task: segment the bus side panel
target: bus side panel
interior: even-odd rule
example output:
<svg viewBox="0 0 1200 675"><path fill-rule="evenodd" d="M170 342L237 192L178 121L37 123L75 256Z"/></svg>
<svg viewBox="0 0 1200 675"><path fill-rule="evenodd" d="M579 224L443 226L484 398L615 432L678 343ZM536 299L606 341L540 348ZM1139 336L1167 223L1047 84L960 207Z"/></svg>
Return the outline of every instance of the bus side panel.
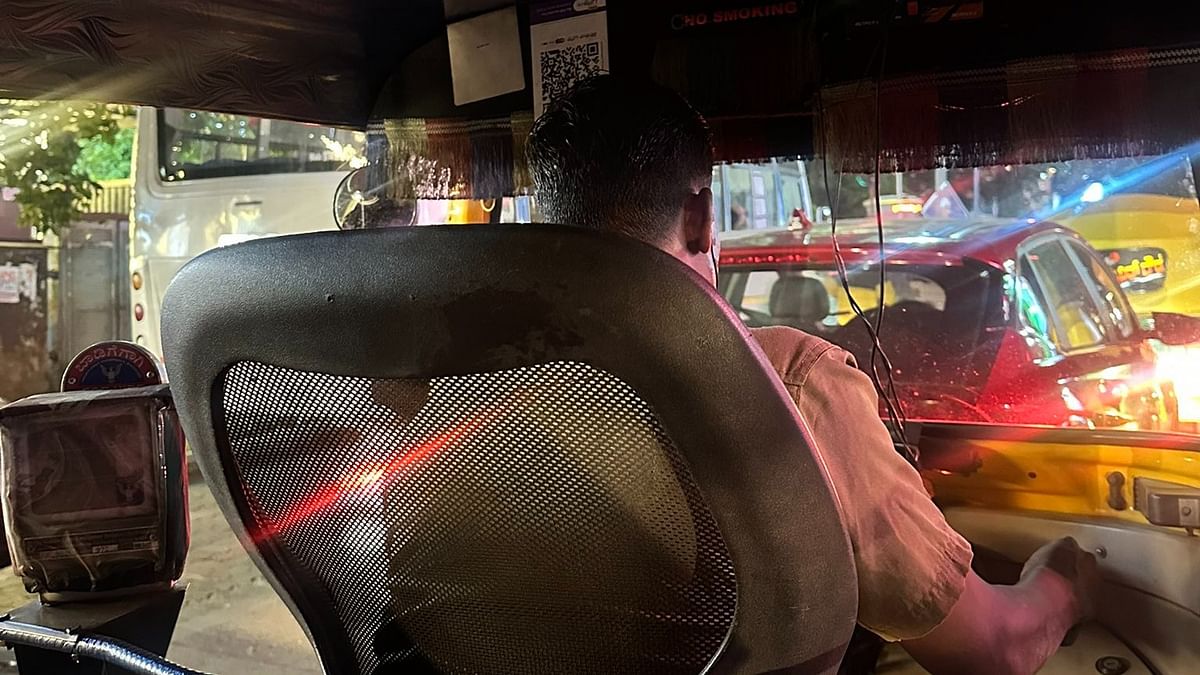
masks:
<svg viewBox="0 0 1200 675"><path fill-rule="evenodd" d="M130 266L133 310L131 334L135 341L161 355L159 321L162 296L173 277L186 262L209 249L254 238L335 229L332 211L334 191L346 172L280 173L164 181L160 169L157 115L153 108L140 108L135 156L134 200ZM140 275L140 289L134 279Z"/></svg>

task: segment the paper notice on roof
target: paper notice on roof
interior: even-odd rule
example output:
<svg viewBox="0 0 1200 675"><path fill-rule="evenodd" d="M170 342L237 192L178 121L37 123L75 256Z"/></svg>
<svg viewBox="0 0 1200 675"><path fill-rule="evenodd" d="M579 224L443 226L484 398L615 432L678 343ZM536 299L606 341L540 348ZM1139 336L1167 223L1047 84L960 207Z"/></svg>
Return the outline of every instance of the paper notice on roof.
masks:
<svg viewBox="0 0 1200 675"><path fill-rule="evenodd" d="M540 117L546 105L560 96L578 81L609 70L609 52L606 4L605 0L546 0L531 4L530 11L533 89L535 117Z"/></svg>
<svg viewBox="0 0 1200 675"><path fill-rule="evenodd" d="M454 98L455 105L462 105L521 90L526 87L518 20L515 6L447 25L447 31Z"/></svg>

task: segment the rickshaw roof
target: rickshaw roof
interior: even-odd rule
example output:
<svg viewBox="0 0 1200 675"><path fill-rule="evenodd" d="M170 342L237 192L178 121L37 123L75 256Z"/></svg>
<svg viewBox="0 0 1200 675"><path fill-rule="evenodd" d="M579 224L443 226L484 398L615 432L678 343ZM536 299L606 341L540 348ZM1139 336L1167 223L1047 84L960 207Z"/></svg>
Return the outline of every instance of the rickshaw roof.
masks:
<svg viewBox="0 0 1200 675"><path fill-rule="evenodd" d="M1114 7L1079 1L1048 3L1030 0L900 3L847 0L817 3L716 0L609 1L606 7L612 72L650 75L687 96L712 122L720 160L786 156L836 155L847 170L872 170L890 170L1153 153L1188 142L1200 90L1185 87L1200 72L1200 41L1194 36L1200 6L1178 2L1157 13L1142 5ZM7 0L0 7L0 97L79 99L191 108L364 128L374 120L403 119L480 121L526 114L533 108L527 0L211 0L200 4L154 0ZM454 105L446 25L515 3L524 52L525 89L463 106ZM876 107L884 110L876 139Z"/></svg>

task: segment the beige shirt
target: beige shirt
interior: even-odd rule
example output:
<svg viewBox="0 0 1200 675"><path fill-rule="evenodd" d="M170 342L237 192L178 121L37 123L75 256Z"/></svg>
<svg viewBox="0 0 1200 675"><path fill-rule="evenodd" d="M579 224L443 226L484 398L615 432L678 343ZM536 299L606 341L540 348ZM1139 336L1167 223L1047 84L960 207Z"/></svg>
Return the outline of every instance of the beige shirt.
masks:
<svg viewBox="0 0 1200 675"><path fill-rule="evenodd" d="M791 327L768 327L752 331L808 423L819 455L825 463L851 542L857 570L859 593L859 624L890 641L912 639L927 634L944 620L963 591L973 552L965 540L952 530L926 491L920 476L895 449L890 434L878 416L878 399L870 378L856 367L853 357L845 350Z"/></svg>

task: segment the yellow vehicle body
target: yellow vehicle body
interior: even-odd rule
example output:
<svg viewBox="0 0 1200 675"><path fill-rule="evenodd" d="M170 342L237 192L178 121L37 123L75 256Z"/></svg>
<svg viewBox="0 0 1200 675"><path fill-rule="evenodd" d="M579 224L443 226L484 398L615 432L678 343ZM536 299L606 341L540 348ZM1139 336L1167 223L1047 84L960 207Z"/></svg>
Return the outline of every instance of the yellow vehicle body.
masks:
<svg viewBox="0 0 1200 675"><path fill-rule="evenodd" d="M1041 672L1053 674L1095 672L1096 655L1118 655L1135 666L1128 673L1197 673L1195 645L1200 589L1195 574L1200 538L1183 528L1155 525L1142 513L1148 505L1135 494L1137 484L1153 480L1180 490L1200 490L1200 443L1193 435L947 424L925 426L920 435L924 474L951 525L975 546L977 571L993 580L1015 584L1023 561L1048 537L1071 536L1099 559L1109 581L1096 601L1101 624L1137 648L1138 654L1157 670L1142 669L1137 657L1112 651L1120 648L1115 640L1095 641L1095 636L1081 635L1081 649L1062 648ZM925 673L894 649L885 656L876 672L898 675Z"/></svg>
<svg viewBox="0 0 1200 675"><path fill-rule="evenodd" d="M1200 316L1200 206L1195 198L1140 194L1118 194L1087 206L1077 215L1055 218L1059 222L1076 230L1107 257L1140 319L1144 322L1156 311ZM1200 424L1200 345L1170 346L1157 346L1159 373L1175 382L1181 423Z"/></svg>
<svg viewBox="0 0 1200 675"><path fill-rule="evenodd" d="M1195 198L1137 194L1117 194L1085 207L1079 214L1055 217L1054 220L1077 231L1101 252L1137 251L1138 255L1130 255L1119 261L1114 260L1114 270L1125 287L1132 305L1142 319L1148 318L1152 312L1169 312L1200 316L1200 208ZM1138 282L1162 273L1161 284Z"/></svg>
<svg viewBox="0 0 1200 675"><path fill-rule="evenodd" d="M1022 437L923 442L926 476L933 484L936 498L943 506L971 506L980 508L1048 512L1064 515L1104 517L1149 526L1146 516L1134 509L1133 481L1138 478L1166 481L1200 489L1200 451L1183 449L1200 447L1191 436L1178 436L1180 447L1164 448L1151 441L1139 445L1135 432L1122 432L1121 436L1076 430L1020 428ZM1109 476L1114 473L1121 475L1121 486L1114 492ZM1146 438L1165 439L1175 435L1145 434ZM1112 502L1115 494L1125 500Z"/></svg>

